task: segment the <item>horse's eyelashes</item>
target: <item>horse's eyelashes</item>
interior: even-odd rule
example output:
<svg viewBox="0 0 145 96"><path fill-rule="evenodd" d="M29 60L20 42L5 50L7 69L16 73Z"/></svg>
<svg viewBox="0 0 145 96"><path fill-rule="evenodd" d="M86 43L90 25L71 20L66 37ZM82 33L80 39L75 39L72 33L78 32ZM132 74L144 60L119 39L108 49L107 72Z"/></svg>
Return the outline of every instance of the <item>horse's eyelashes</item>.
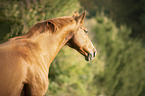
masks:
<svg viewBox="0 0 145 96"><path fill-rule="evenodd" d="M85 33L88 33L88 30L84 30Z"/></svg>
<svg viewBox="0 0 145 96"><path fill-rule="evenodd" d="M88 30L86 28L82 27L81 26L82 31L83 29L85 33L88 33Z"/></svg>

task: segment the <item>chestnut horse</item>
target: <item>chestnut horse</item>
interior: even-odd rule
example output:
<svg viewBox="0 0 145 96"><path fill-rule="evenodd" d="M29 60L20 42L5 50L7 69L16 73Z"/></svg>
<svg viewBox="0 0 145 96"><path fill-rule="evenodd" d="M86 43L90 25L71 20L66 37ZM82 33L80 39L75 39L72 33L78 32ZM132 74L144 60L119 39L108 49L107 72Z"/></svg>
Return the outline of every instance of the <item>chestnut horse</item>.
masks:
<svg viewBox="0 0 145 96"><path fill-rule="evenodd" d="M22 92L24 96L41 96L45 95L48 87L48 74L50 65L59 51L64 45L68 45L73 48L75 49L84 56L87 61L91 60L95 57L96 53L96 50L86 34L87 30L83 25L84 20L86 13L86 12L82 13L80 16L78 12L75 12L73 16L63 17L61 17L40 22L31 27L27 34L13 38L12 38L8 41L2 44L0 44L0 96L20 96Z"/></svg>

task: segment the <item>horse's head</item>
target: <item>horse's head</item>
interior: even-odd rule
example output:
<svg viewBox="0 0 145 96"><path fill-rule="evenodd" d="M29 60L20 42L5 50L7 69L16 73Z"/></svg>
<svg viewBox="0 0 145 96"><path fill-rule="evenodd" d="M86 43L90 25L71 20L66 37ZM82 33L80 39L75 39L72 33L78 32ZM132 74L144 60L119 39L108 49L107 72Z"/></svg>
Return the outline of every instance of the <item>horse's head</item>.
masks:
<svg viewBox="0 0 145 96"><path fill-rule="evenodd" d="M88 61L92 60L96 55L97 52L92 43L88 37L87 33L87 29L83 26L83 22L86 14L86 12L85 12L80 15L79 14L77 11L73 16L73 17L76 21L76 29L77 29L72 38L68 41L67 45L75 49L84 56L86 57L84 58Z"/></svg>

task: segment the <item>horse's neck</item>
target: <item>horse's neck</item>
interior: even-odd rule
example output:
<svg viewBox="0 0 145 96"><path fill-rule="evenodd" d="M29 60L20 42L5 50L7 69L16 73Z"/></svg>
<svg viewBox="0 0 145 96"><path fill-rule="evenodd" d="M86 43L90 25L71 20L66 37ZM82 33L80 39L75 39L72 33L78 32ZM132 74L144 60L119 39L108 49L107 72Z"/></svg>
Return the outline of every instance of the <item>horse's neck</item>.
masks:
<svg viewBox="0 0 145 96"><path fill-rule="evenodd" d="M34 40L34 41L38 43L43 53L45 53L46 56L47 54L48 60L48 67L50 66L51 62L52 62L59 51L66 43L66 42L72 38L73 34L73 32L71 31L62 30L61 32L57 32L52 34L48 33L41 34L38 36L32 39Z"/></svg>

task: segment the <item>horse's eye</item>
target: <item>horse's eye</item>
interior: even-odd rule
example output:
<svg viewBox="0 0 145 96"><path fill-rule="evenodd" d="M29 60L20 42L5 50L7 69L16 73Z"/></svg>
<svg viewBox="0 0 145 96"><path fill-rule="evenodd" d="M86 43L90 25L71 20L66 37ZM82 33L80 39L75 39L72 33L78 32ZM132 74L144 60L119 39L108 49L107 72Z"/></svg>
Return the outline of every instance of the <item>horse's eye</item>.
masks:
<svg viewBox="0 0 145 96"><path fill-rule="evenodd" d="M88 33L88 30L84 30L85 33Z"/></svg>

